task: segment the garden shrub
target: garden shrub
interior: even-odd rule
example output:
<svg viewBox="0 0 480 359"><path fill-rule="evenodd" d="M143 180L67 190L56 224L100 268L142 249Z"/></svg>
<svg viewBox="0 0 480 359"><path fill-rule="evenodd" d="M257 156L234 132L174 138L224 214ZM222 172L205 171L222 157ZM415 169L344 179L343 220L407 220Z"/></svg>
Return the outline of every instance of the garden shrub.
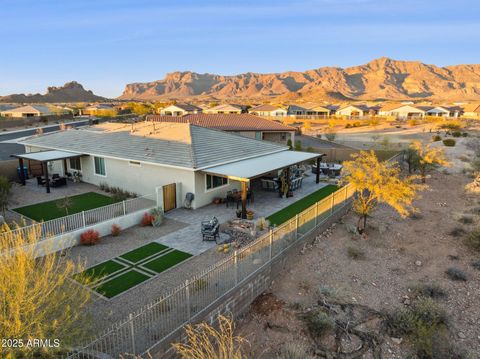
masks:
<svg viewBox="0 0 480 359"><path fill-rule="evenodd" d="M100 236L98 231L91 229L89 229L81 234L80 237L80 243L83 245L95 245L99 240Z"/></svg>
<svg viewBox="0 0 480 359"><path fill-rule="evenodd" d="M462 137L468 137L468 133L467 132L463 132L462 135Z"/></svg>
<svg viewBox="0 0 480 359"><path fill-rule="evenodd" d="M451 267L447 269L445 273L446 273L449 279L456 281L467 281L467 276L465 272L458 268L454 267Z"/></svg>
<svg viewBox="0 0 480 359"><path fill-rule="evenodd" d="M321 337L325 335L330 332L334 328L335 324L334 320L325 313L321 311L313 311L306 314L305 319L306 323L311 335L315 338Z"/></svg>
<svg viewBox="0 0 480 359"><path fill-rule="evenodd" d="M480 252L480 228L476 228L467 236L465 240L467 245L471 248L479 252Z"/></svg>
<svg viewBox="0 0 480 359"><path fill-rule="evenodd" d="M356 260L363 259L365 258L365 253L364 251L360 249L355 247L349 246L347 249L347 253L349 257Z"/></svg>
<svg viewBox="0 0 480 359"><path fill-rule="evenodd" d="M447 293L443 288L436 284L432 283L433 284L427 283L419 283L411 288L412 290L417 296L422 297L435 299L444 298L447 296Z"/></svg>
<svg viewBox="0 0 480 359"><path fill-rule="evenodd" d="M440 135L436 135L432 136L432 141L434 142L441 141L441 139L442 139Z"/></svg>
<svg viewBox="0 0 480 359"><path fill-rule="evenodd" d="M462 214L458 215L457 214L457 219L460 223L467 224L472 224L474 221L474 219L472 215Z"/></svg>
<svg viewBox="0 0 480 359"><path fill-rule="evenodd" d="M307 359L312 357L308 354L308 349L306 345L302 343L294 342L290 342L286 344L285 344L281 350L280 355L277 357L280 359Z"/></svg>
<svg viewBox="0 0 480 359"><path fill-rule="evenodd" d="M163 223L164 217L164 213L162 209L160 208L155 208L150 211L151 218L152 217L151 221L151 225L155 227L159 227Z"/></svg>
<svg viewBox="0 0 480 359"><path fill-rule="evenodd" d="M148 213L144 213L143 217L142 217L140 225L143 226L151 226L154 219L154 218L155 217Z"/></svg>
<svg viewBox="0 0 480 359"><path fill-rule="evenodd" d="M111 229L111 235L113 236L117 236L119 235L121 231L121 227L120 226L116 224L112 224Z"/></svg>
<svg viewBox="0 0 480 359"><path fill-rule="evenodd" d="M349 123L348 122L345 126L345 128L350 128L353 126Z"/></svg>
<svg viewBox="0 0 480 359"><path fill-rule="evenodd" d="M457 137L457 138L462 136L462 132L458 131L453 131L452 134L453 137Z"/></svg>
<svg viewBox="0 0 480 359"><path fill-rule="evenodd" d="M478 260L471 263L471 264L474 269L479 270L480 270L480 260Z"/></svg>
<svg viewBox="0 0 480 359"><path fill-rule="evenodd" d="M445 139L442 141L445 146L450 147L454 147L456 145L456 141L453 139L452 139L448 138L450 139Z"/></svg>
<svg viewBox="0 0 480 359"><path fill-rule="evenodd" d="M450 235L454 237L460 237L466 234L466 231L461 227L455 227L449 232L449 236Z"/></svg>

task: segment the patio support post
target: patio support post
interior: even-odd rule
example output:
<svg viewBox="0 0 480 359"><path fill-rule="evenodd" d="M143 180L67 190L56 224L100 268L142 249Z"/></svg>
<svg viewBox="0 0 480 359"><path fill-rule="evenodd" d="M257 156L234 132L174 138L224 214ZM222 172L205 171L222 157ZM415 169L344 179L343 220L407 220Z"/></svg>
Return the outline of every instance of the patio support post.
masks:
<svg viewBox="0 0 480 359"><path fill-rule="evenodd" d="M46 183L46 193L50 193L50 184L48 172L48 164L47 162L43 162L44 171L45 175Z"/></svg>
<svg viewBox="0 0 480 359"><path fill-rule="evenodd" d="M24 187L26 184L24 169L24 163L23 158L19 158L19 174L21 183Z"/></svg>
<svg viewBox="0 0 480 359"><path fill-rule="evenodd" d="M242 209L242 213L241 215L242 219L246 219L246 211L247 193L247 182L243 181L241 181L241 191L242 189L241 195Z"/></svg>
<svg viewBox="0 0 480 359"><path fill-rule="evenodd" d="M317 157L316 162L316 166L317 170L316 175L316 183L318 184L320 180L320 163L321 157Z"/></svg>

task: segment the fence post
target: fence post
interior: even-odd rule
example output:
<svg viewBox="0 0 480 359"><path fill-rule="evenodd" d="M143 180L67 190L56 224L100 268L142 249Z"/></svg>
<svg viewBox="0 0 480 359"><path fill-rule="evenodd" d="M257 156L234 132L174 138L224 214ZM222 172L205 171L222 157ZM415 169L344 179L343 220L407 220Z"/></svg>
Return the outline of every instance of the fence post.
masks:
<svg viewBox="0 0 480 359"><path fill-rule="evenodd" d="M238 265L237 250L235 250L234 253L234 278L235 286L237 286L238 282Z"/></svg>
<svg viewBox="0 0 480 359"><path fill-rule="evenodd" d="M299 218L298 214L296 214L295 219L295 240L299 239L298 238L298 232Z"/></svg>
<svg viewBox="0 0 480 359"><path fill-rule="evenodd" d="M123 202L123 214L125 217L126 213L126 204L125 200L121 201Z"/></svg>
<svg viewBox="0 0 480 359"><path fill-rule="evenodd" d="M269 234L269 260L271 261L273 257L273 229L270 229Z"/></svg>
<svg viewBox="0 0 480 359"><path fill-rule="evenodd" d="M85 212L86 211L82 211L82 215L83 227L86 227Z"/></svg>
<svg viewBox="0 0 480 359"><path fill-rule="evenodd" d="M189 282L188 278L187 280L185 280L186 299L187 309L187 316L189 322L191 317L190 299Z"/></svg>
<svg viewBox="0 0 480 359"><path fill-rule="evenodd" d="M129 315L129 319L130 331L132 343L132 354L136 355L135 342L135 333L133 321L133 315L131 312Z"/></svg>

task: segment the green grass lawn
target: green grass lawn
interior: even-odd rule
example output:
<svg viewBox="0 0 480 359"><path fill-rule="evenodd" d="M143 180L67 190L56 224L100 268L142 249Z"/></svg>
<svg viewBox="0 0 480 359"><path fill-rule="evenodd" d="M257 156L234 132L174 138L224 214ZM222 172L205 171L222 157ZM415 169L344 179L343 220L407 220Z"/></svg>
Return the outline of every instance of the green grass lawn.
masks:
<svg viewBox="0 0 480 359"><path fill-rule="evenodd" d="M157 273L160 273L173 266L191 257L193 255L177 250L171 252L153 260L143 264L143 267L150 269Z"/></svg>
<svg viewBox="0 0 480 359"><path fill-rule="evenodd" d="M105 282L94 289L94 290L108 298L111 298L123 292L136 285L145 281L150 278L150 277L134 270L130 270L119 276Z"/></svg>
<svg viewBox="0 0 480 359"><path fill-rule="evenodd" d="M266 218L268 219L271 225L279 225L287 221L293 217L327 196L336 191L338 187L334 185L328 185L315 192L303 198Z"/></svg>
<svg viewBox="0 0 480 359"><path fill-rule="evenodd" d="M158 243L153 242L126 253L120 256L122 258L134 263L136 263L145 258L156 253L166 250L168 247Z"/></svg>
<svg viewBox="0 0 480 359"><path fill-rule="evenodd" d="M122 269L126 268L126 266L114 261L111 260L101 263L82 272L73 277L78 281L83 282L86 280L90 283L99 279L105 277Z"/></svg>
<svg viewBox="0 0 480 359"><path fill-rule="evenodd" d="M52 201L44 202L14 209L14 211L36 221L46 221L66 216L66 211L57 207L58 200L54 200ZM69 214L73 214L92 209L112 204L114 201L111 197L93 192L86 193L70 197L72 204L68 211Z"/></svg>

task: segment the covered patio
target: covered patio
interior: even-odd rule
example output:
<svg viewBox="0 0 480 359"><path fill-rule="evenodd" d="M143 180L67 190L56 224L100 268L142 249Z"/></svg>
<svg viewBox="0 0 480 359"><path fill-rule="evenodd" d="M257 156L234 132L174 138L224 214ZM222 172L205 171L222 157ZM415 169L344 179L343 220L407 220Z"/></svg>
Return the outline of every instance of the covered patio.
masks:
<svg viewBox="0 0 480 359"><path fill-rule="evenodd" d="M27 153L10 155L13 157L18 158L19 162L19 172L20 182L24 187L26 184L27 174L25 170L24 162L25 160L39 162L41 165L43 176L37 176L37 181L39 185L45 185L47 194L51 192L50 187L65 185L67 184L67 177L72 177L72 174L69 174L67 170L67 159L78 158L85 155L84 154L78 153L55 150L49 150L47 151L31 152ZM56 161L63 161L63 178L57 173L52 173L52 177L49 177L49 164Z"/></svg>
<svg viewBox="0 0 480 359"><path fill-rule="evenodd" d="M228 164L211 167L203 170L206 174L217 176L226 177L230 180L239 181L241 184L240 199L241 205L241 218L247 218L247 203L250 194L253 203L253 181L259 179L262 181L262 189L266 189L280 197L290 198L294 196L294 190L298 190L301 186L303 179L303 173L294 175L292 173L292 167L307 162L315 161L317 169L320 165L321 159L324 154L312 153L293 151L285 151L259 157L252 158ZM315 182L317 185L320 181L320 170L315 175Z"/></svg>

